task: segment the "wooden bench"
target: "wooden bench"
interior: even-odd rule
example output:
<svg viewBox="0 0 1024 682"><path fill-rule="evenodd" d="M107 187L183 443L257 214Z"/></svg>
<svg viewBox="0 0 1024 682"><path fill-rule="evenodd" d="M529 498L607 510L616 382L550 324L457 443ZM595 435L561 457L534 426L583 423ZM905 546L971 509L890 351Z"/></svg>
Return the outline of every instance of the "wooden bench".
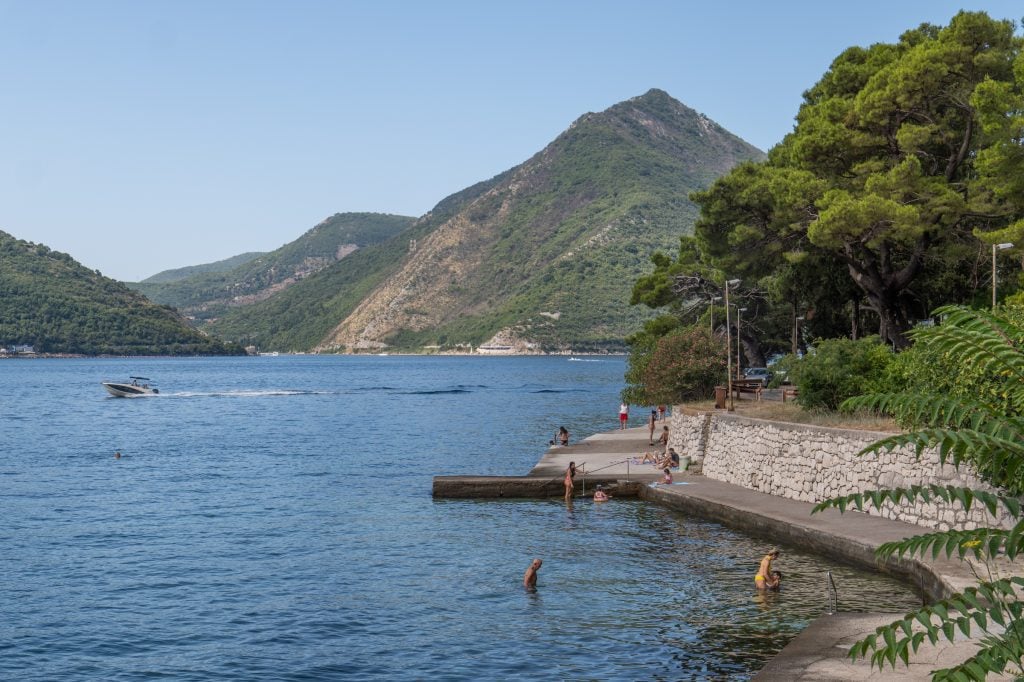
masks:
<svg viewBox="0 0 1024 682"><path fill-rule="evenodd" d="M786 403L787 397L795 399L798 394L798 390L796 386L783 386L781 390L782 394L782 401Z"/></svg>
<svg viewBox="0 0 1024 682"><path fill-rule="evenodd" d="M754 394L756 400L760 400L762 396L763 386L761 380L739 379L732 381L732 386L736 399L740 399L740 394L745 393L750 393Z"/></svg>

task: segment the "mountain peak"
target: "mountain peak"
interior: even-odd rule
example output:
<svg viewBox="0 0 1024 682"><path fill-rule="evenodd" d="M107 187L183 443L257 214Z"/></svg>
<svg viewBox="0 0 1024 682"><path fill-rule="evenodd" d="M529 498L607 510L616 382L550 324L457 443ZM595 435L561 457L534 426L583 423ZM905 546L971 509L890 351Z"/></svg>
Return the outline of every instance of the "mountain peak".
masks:
<svg viewBox="0 0 1024 682"><path fill-rule="evenodd" d="M686 199L691 190L702 189L741 160L763 157L761 152L661 90L654 89L602 111L583 115L541 151L444 212L438 211L415 244L415 257L410 256L333 330L319 347L328 350L362 350L389 347L478 345L488 339L500 338L544 348L621 348L621 339L641 322L645 312L628 306L631 283L646 270L651 252L677 249L679 236L691 232L697 209Z"/></svg>

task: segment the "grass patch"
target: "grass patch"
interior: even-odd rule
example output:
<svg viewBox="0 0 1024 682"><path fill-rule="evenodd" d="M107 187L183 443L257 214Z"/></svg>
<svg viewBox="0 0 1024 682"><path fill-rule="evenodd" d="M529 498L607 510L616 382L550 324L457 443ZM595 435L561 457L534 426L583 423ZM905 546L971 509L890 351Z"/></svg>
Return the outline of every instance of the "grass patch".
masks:
<svg viewBox="0 0 1024 682"><path fill-rule="evenodd" d="M784 402L768 399L759 401L746 399L734 401L736 415L753 418L833 428L885 432L900 432L901 430L891 418L880 416L870 412L842 413L807 411L794 402ZM680 406L685 410L700 411L715 411L713 400L684 403Z"/></svg>

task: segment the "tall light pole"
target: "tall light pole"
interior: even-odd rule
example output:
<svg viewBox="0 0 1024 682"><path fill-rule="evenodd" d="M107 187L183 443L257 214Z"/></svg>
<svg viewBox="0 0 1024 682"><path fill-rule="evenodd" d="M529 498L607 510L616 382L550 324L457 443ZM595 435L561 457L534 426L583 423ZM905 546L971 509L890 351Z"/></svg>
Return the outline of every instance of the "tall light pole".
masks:
<svg viewBox="0 0 1024 682"><path fill-rule="evenodd" d="M713 317L713 310L715 301L721 300L721 297L715 296L710 298L709 306L710 324L710 331L713 337L714 326Z"/></svg>
<svg viewBox="0 0 1024 682"><path fill-rule="evenodd" d="M737 379L741 378L741 355L740 351L742 343L741 330L741 313L747 311L747 308L741 308L737 307L737 342L736 365L736 375Z"/></svg>
<svg viewBox="0 0 1024 682"><path fill-rule="evenodd" d="M997 301L997 282L996 259L997 250L1005 250L1013 247L1014 243L1001 243L992 245L992 309L995 309Z"/></svg>
<svg viewBox="0 0 1024 682"><path fill-rule="evenodd" d="M727 338L727 390L729 394L729 411L734 411L733 393L732 389L731 342L731 331L729 293L729 287L739 285L740 279L726 280L724 289L725 299Z"/></svg>
<svg viewBox="0 0 1024 682"><path fill-rule="evenodd" d="M795 316L794 321L792 345L792 354L796 357L798 353L799 322L805 320L804 316Z"/></svg>

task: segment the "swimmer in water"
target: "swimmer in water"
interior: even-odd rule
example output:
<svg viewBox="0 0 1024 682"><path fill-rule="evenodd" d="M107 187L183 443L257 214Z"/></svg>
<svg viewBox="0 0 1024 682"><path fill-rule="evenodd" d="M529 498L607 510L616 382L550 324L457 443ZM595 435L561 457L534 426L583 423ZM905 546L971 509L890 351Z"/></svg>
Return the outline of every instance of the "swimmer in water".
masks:
<svg viewBox="0 0 1024 682"><path fill-rule="evenodd" d="M537 572L540 568L542 564L542 559L536 558L531 563L524 575L523 584L526 589L535 589L537 582Z"/></svg>

